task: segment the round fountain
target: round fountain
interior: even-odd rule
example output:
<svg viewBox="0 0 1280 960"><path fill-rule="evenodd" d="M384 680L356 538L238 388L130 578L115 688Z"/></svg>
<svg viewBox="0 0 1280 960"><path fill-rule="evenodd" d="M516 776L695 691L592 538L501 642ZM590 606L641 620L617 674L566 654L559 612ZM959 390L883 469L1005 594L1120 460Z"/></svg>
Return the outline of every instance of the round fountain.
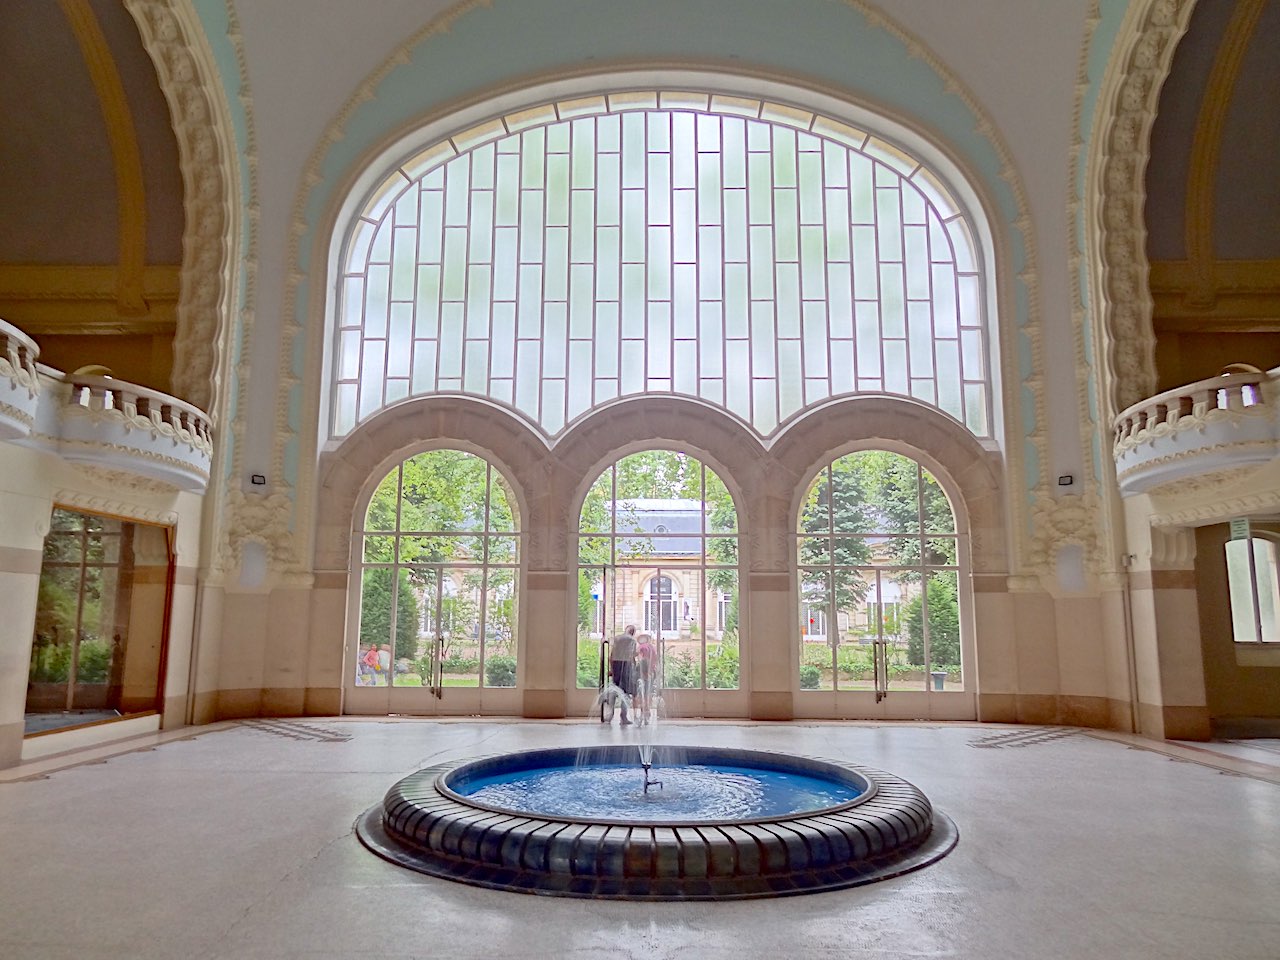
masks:
<svg viewBox="0 0 1280 960"><path fill-rule="evenodd" d="M778 896L849 887L905 873L941 858L954 846L958 834L950 819L934 810L922 791L898 777L850 763L750 750L654 744L651 739L638 764L636 745L548 749L445 763L418 771L397 782L356 824L363 844L388 860L426 874L496 889L560 896L646 900L703 900Z"/></svg>

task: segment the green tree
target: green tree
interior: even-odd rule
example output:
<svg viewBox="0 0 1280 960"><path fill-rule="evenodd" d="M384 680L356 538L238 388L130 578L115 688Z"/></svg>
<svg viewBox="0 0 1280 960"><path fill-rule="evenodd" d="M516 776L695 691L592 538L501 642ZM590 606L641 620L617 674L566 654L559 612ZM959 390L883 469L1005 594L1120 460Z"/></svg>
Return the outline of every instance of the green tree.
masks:
<svg viewBox="0 0 1280 960"><path fill-rule="evenodd" d="M853 609L863 601L870 589L870 583L854 568L868 564L871 558L870 546L864 534L875 532L874 515L868 502L866 473L857 453L837 460L819 474L809 489L802 507L800 522L800 563L807 566L829 567L831 587L826 586L826 572L806 571L803 589L806 602L825 607L829 622L828 635L830 644L838 643L839 635L837 611ZM832 588L835 597L827 595Z"/></svg>
<svg viewBox="0 0 1280 960"><path fill-rule="evenodd" d="M926 592L927 599L930 654L930 665L955 666L960 665L960 630L956 578L951 572L928 577ZM903 617L908 634L907 657L909 663L918 666L925 666L924 645L924 632L925 612L922 597L918 595L906 605Z"/></svg>
<svg viewBox="0 0 1280 960"><path fill-rule="evenodd" d="M392 569L388 567L369 567L364 570L360 622L360 643L380 645L391 641ZM419 610L414 586L405 570L400 570L399 588L396 592L396 630L393 650L396 658L413 658L417 657Z"/></svg>

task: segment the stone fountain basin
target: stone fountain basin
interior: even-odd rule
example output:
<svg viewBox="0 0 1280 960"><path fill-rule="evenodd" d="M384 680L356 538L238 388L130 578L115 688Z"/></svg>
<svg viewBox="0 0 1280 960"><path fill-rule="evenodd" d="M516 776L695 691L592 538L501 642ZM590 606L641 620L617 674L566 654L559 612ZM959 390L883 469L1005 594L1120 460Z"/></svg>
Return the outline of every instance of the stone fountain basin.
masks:
<svg viewBox="0 0 1280 960"><path fill-rule="evenodd" d="M663 745L655 749L655 771L667 756L680 755L690 764L712 763L818 775L861 786L857 799L834 807L771 818L682 824L545 816L476 805L455 789L470 777L496 770L534 769L557 763L573 767L580 759L579 748L560 748L449 762L420 770L397 782L355 825L361 841L379 856L421 873L494 889L558 896L645 900L707 900L778 896L849 887L895 876L934 862L952 849L958 837L953 822L935 810L920 789L894 775L847 762L758 751ZM592 763L637 763L635 745L590 748Z"/></svg>

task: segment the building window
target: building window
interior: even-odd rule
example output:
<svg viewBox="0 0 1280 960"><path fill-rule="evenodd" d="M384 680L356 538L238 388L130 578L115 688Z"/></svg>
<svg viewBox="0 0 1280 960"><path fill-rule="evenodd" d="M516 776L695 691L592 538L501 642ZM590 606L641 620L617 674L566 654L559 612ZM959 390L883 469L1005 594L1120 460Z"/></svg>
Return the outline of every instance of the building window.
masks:
<svg viewBox="0 0 1280 960"><path fill-rule="evenodd" d="M1280 576L1278 576L1276 543L1272 540L1258 537L1228 541L1225 546L1233 635L1236 643L1257 643L1280 642Z"/></svg>
<svg viewBox="0 0 1280 960"><path fill-rule="evenodd" d="M465 131L408 159L374 190L347 231L340 269L331 432L342 437L379 410L407 398L447 392L485 397L518 411L553 437L597 406L623 396L663 393L695 397L729 411L764 436L829 397L874 393L908 397L944 411L981 438L992 433L982 268L969 218L935 174L891 143L824 117L768 103L681 94L681 108L657 93L600 98L599 112L562 120L553 107L529 110Z"/></svg>
<svg viewBox="0 0 1280 960"><path fill-rule="evenodd" d="M678 637L678 623L676 611L679 600L673 582L669 577L661 576L650 580L645 606L644 629L657 637Z"/></svg>

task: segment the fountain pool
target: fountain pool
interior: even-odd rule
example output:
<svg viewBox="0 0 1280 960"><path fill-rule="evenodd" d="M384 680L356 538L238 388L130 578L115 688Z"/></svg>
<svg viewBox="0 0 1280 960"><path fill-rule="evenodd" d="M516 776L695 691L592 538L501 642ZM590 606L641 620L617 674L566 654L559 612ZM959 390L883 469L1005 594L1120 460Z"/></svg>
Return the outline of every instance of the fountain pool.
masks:
<svg viewBox="0 0 1280 960"><path fill-rule="evenodd" d="M665 745L652 747L652 773L662 781L661 789L644 790L649 774L636 764L636 746L620 745L540 750L437 765L404 777L356 823L361 841L378 855L419 872L495 889L564 896L648 900L728 899L785 895L847 887L895 876L933 862L948 853L958 838L953 822L935 810L922 792L899 777L850 763L747 750Z"/></svg>

